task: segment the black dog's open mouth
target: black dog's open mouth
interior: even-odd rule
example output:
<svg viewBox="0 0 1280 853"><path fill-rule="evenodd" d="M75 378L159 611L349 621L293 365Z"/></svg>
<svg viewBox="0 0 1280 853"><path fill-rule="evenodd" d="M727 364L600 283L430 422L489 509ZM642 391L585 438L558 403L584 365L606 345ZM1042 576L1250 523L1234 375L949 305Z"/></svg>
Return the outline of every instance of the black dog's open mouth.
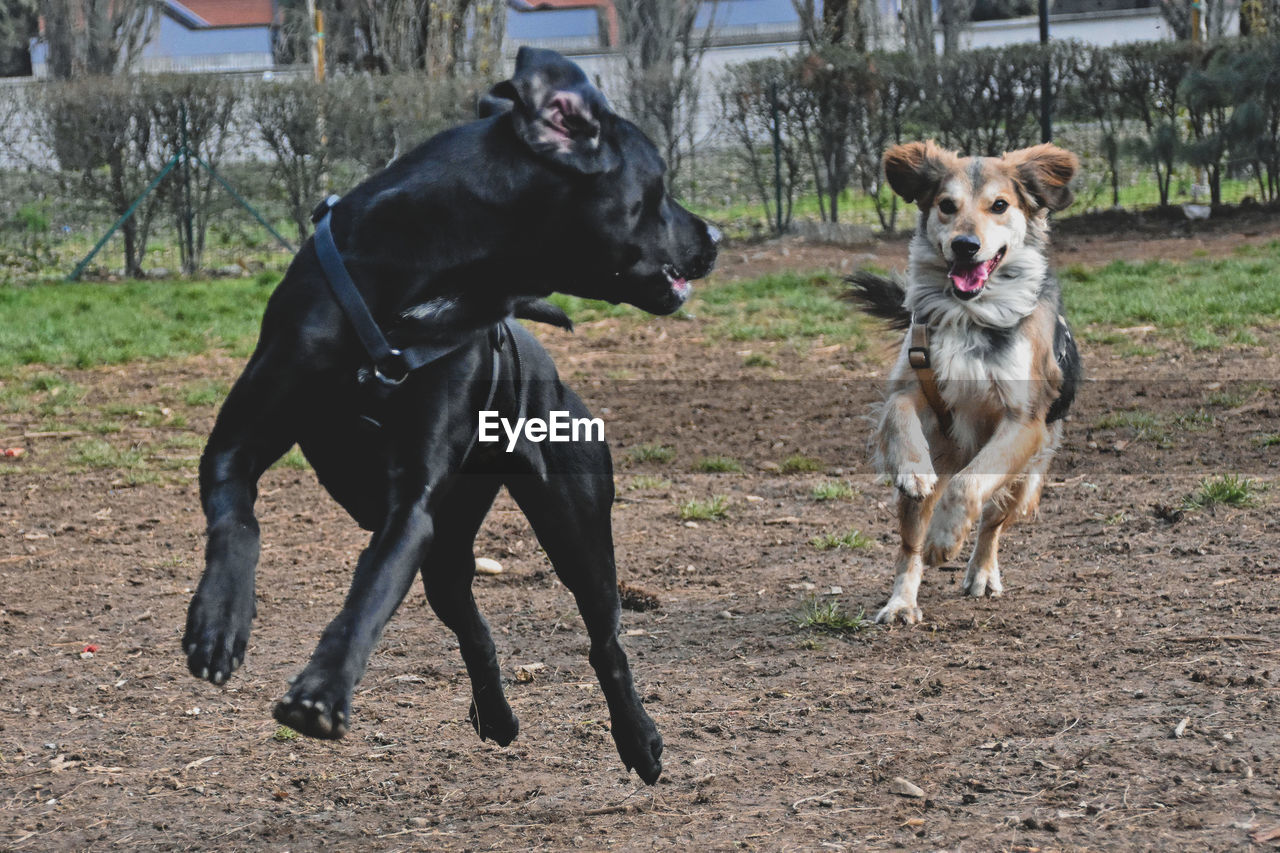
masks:
<svg viewBox="0 0 1280 853"><path fill-rule="evenodd" d="M669 264L664 266L662 270L673 293L679 297L681 302L686 301L692 290L692 284L673 266Z"/></svg>
<svg viewBox="0 0 1280 853"><path fill-rule="evenodd" d="M991 258L984 261L969 262L958 260L954 261L948 274L952 282L952 289L956 296L963 300L972 299L984 289L990 277L1003 259L1006 252L1006 247L1001 249Z"/></svg>

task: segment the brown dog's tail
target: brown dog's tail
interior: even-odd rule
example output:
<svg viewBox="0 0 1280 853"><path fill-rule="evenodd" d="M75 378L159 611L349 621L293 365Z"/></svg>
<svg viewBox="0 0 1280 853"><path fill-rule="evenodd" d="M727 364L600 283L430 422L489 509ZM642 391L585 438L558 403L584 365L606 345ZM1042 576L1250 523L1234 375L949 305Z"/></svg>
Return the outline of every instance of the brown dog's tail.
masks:
<svg viewBox="0 0 1280 853"><path fill-rule="evenodd" d="M905 291L901 283L895 279L880 276L865 270L860 270L845 280L850 286L843 297L858 306L864 312L886 321L892 329L906 330L911 325L911 314L905 307Z"/></svg>

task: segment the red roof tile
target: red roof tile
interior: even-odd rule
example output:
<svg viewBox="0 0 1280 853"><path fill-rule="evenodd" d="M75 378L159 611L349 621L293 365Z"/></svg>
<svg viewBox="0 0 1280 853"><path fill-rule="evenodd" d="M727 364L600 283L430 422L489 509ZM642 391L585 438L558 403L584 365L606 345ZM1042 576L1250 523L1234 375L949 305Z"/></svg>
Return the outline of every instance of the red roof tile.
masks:
<svg viewBox="0 0 1280 853"><path fill-rule="evenodd" d="M213 27L260 26L270 25L273 20L274 5L273 0L179 0L174 5L184 8Z"/></svg>

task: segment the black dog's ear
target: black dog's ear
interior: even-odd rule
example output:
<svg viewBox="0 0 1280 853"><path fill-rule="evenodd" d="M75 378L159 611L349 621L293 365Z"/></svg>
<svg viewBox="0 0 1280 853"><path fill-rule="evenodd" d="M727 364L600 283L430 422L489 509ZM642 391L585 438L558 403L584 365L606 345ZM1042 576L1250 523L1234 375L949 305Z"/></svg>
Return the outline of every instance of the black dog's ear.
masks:
<svg viewBox="0 0 1280 853"><path fill-rule="evenodd" d="M508 80L495 86L489 93L480 97L477 103L477 117L481 119L511 111L514 107L515 91Z"/></svg>
<svg viewBox="0 0 1280 853"><path fill-rule="evenodd" d="M481 103L510 100L513 124L520 139L539 155L583 174L598 174L612 171L620 162L618 155L602 136L602 120L610 111L604 96L592 85L579 67L554 51L521 47L517 55L515 72L512 78L496 85Z"/></svg>

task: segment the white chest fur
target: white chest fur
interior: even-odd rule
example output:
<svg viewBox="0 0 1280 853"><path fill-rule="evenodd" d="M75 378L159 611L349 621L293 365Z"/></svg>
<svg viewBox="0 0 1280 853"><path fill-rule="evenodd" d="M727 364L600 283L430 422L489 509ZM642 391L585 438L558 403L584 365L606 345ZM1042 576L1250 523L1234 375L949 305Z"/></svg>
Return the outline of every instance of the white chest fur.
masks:
<svg viewBox="0 0 1280 853"><path fill-rule="evenodd" d="M1032 397L1032 349L1028 340L1017 334L1007 347L994 350L966 329L952 326L931 331L929 343L931 360L941 396L953 415L952 437L960 444L974 449L986 439L991 427L992 408L1021 413L1030 413Z"/></svg>

